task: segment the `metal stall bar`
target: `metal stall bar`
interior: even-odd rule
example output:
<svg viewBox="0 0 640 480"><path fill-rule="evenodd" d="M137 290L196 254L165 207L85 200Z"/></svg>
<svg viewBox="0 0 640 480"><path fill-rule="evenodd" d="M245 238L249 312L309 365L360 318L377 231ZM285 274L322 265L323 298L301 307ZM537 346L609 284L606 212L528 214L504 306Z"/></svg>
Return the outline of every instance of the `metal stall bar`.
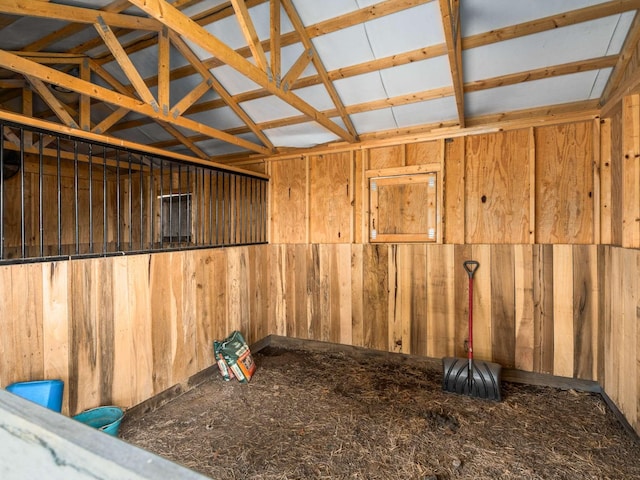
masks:
<svg viewBox="0 0 640 480"><path fill-rule="evenodd" d="M44 257L44 229L43 200L43 136L42 132L39 132L38 137L38 157L39 173L38 177L39 189L38 206L39 212L38 216L39 240L39 256Z"/></svg>
<svg viewBox="0 0 640 480"><path fill-rule="evenodd" d="M25 221L25 184L24 161L24 129L20 127L20 198L20 210L21 212L20 229L21 247L20 245L21 257L23 260L26 256L26 235L25 228L26 230Z"/></svg>
<svg viewBox="0 0 640 480"><path fill-rule="evenodd" d="M5 217L4 212L5 204L4 200L5 196L4 180L4 159L5 155L4 140L4 133L6 126L2 123L0 123L0 186L2 186L0 193L0 259L5 259L5 253L4 248L5 242L4 219Z"/></svg>
<svg viewBox="0 0 640 480"><path fill-rule="evenodd" d="M88 187L89 205L89 253L94 253L93 230L93 174L93 145L89 143L88 148L88 176L89 182Z"/></svg>

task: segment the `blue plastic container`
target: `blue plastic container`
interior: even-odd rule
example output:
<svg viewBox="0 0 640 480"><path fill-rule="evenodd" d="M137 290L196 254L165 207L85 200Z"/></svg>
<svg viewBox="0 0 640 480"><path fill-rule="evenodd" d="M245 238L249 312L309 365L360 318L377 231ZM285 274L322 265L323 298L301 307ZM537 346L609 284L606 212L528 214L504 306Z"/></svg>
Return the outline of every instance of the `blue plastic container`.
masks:
<svg viewBox="0 0 640 480"><path fill-rule="evenodd" d="M57 412L61 412L63 396L64 384L62 380L56 379L52 380L31 381L23 382L18 382L7 386L6 390L14 394Z"/></svg>
<svg viewBox="0 0 640 480"><path fill-rule="evenodd" d="M117 436L120 424L124 414L121 408L113 406L103 406L83 411L83 412L74 416L73 419L95 428L113 436Z"/></svg>

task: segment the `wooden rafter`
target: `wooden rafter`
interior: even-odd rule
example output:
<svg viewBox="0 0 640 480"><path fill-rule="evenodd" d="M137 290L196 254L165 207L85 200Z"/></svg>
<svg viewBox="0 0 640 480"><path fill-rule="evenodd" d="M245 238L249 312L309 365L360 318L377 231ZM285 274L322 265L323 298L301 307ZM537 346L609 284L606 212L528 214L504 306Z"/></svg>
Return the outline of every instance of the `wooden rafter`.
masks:
<svg viewBox="0 0 640 480"><path fill-rule="evenodd" d="M317 53L300 17L291 0L282 0L282 4L295 30L299 33L303 46L310 52L311 60L325 88L336 108L349 133L357 139L357 134L354 126L333 83L329 77L326 69L322 61Z"/></svg>
<svg viewBox="0 0 640 480"><path fill-rule="evenodd" d="M615 0L571 11L558 15L554 15L506 27L492 30L487 32L466 37L462 39L462 49L468 49L473 48L545 31L598 19L609 16L640 8L640 0Z"/></svg>
<svg viewBox="0 0 640 480"><path fill-rule="evenodd" d="M234 136L212 127L207 126L183 117L173 119L147 104L121 93L114 92L106 88L84 81L43 65L38 64L5 51L0 51L0 66L19 73L37 78L44 81L96 98L104 102L131 110L154 119L169 122L197 133L201 133L250 150L265 154L269 152L267 148Z"/></svg>
<svg viewBox="0 0 640 480"><path fill-rule="evenodd" d="M636 12L634 19L624 44L618 58L618 60L601 96L600 101L600 105L605 105L610 98L613 92L617 90L623 77L625 71L633 55L637 48L638 42L640 42L640 12Z"/></svg>
<svg viewBox="0 0 640 480"><path fill-rule="evenodd" d="M281 0L270 0L270 49L271 71L272 77L278 87L280 86L281 74Z"/></svg>
<svg viewBox="0 0 640 480"><path fill-rule="evenodd" d="M158 103L160 108L167 114L170 109L170 42L168 29L164 27L158 36Z"/></svg>
<svg viewBox="0 0 640 480"><path fill-rule="evenodd" d="M231 0L240 28L251 51L255 62L259 68L270 76L271 76L270 67L260 40L256 31L247 6L244 0Z"/></svg>
<svg viewBox="0 0 640 480"><path fill-rule="evenodd" d="M111 29L104 21L102 17L98 16L98 21L94 26L102 38L105 44L109 49L125 75L129 80L140 98L155 109L158 110L158 105L151 92L128 55L124 50Z"/></svg>
<svg viewBox="0 0 640 480"><path fill-rule="evenodd" d="M160 125L169 133L198 156L203 159L207 159L208 155L202 150L192 141L183 134L169 123L165 122L159 122Z"/></svg>
<svg viewBox="0 0 640 480"><path fill-rule="evenodd" d="M51 109L53 112L59 119L62 123L71 128L79 128L77 123L67 111L65 107L54 95L49 89L45 83L38 78L26 75L27 80L31 84L33 88Z"/></svg>
<svg viewBox="0 0 640 480"><path fill-rule="evenodd" d="M89 27L87 24L71 23L54 32L51 33L25 46L22 50L32 52L42 50L48 46L62 39L67 38L80 32ZM124 10L130 6L128 0L115 0L115 1L99 10L107 12L118 13Z"/></svg>
<svg viewBox="0 0 640 480"><path fill-rule="evenodd" d="M202 65L197 56L183 40L179 36L172 33L171 38L174 45L178 50L197 70L209 86L213 88L223 100L232 110L260 140L267 148L272 149L274 148L271 142L261 130L257 128L254 122L222 85L207 68Z"/></svg>
<svg viewBox="0 0 640 480"><path fill-rule="evenodd" d="M75 23L93 24L98 23L98 17L102 16L105 22L112 26L136 30L160 31L162 25L154 19L91 9L55 4L39 0L6 0L0 3L0 12L8 14L46 18L67 21L72 18Z"/></svg>
<svg viewBox="0 0 640 480"><path fill-rule="evenodd" d="M109 130L112 126L125 116L129 111L127 108L121 107L110 114L91 130L94 133L100 134L104 133Z"/></svg>
<svg viewBox="0 0 640 480"><path fill-rule="evenodd" d="M463 128L465 124L464 105L464 95L462 69L462 49L459 7L459 0L439 0L439 4L441 13L448 58L450 67L457 110L459 124Z"/></svg>
<svg viewBox="0 0 640 480"><path fill-rule="evenodd" d="M300 98L289 92L285 92L268 79L267 74L251 63L216 37L174 8L162 0L132 0L130 2L151 16L161 21L171 29L210 53L219 57L222 61L250 79L265 88L271 93L306 115L313 120L341 138L350 142L355 142L355 137Z"/></svg>

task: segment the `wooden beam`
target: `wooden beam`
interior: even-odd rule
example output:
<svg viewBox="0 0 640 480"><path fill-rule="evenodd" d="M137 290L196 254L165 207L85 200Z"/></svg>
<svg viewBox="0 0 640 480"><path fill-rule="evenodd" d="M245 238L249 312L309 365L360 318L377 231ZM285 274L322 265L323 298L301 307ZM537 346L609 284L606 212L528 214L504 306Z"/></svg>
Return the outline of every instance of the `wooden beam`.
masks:
<svg viewBox="0 0 640 480"><path fill-rule="evenodd" d="M236 17L249 48L251 51L256 65L270 77L271 77L271 70L261 43L248 10L248 8L244 0L230 0L236 14Z"/></svg>
<svg viewBox="0 0 640 480"><path fill-rule="evenodd" d="M305 49L294 63L290 68L281 81L281 86L285 91L289 91L292 84L295 81L311 62L315 52L311 49Z"/></svg>
<svg viewBox="0 0 640 480"><path fill-rule="evenodd" d="M163 112L168 114L171 107L170 100L170 48L169 31L165 26L158 36L158 103Z"/></svg>
<svg viewBox="0 0 640 480"><path fill-rule="evenodd" d="M570 74L612 67L616 64L618 56L614 55L573 62L505 75L500 76L487 79L469 82L464 85L464 92L471 92L510 85L530 81Z"/></svg>
<svg viewBox="0 0 640 480"><path fill-rule="evenodd" d="M155 110L159 109L158 105L151 92L128 55L124 50L109 26L105 23L103 18L98 15L98 22L94 25L97 31L113 55L125 75L129 80L140 98L148 104Z"/></svg>
<svg viewBox="0 0 640 480"><path fill-rule="evenodd" d="M240 173L245 173L263 178L267 178L269 176L239 168L230 167L222 164L194 157L152 147L148 145L136 143L121 139L93 133L71 128L55 123L24 116L15 113L0 109L0 120L5 120L10 122L21 123L28 126L46 130L64 135L71 135L91 141L99 142L119 147L136 150L151 155L185 161L210 167L221 168L225 170ZM19 147L19 138L17 146Z"/></svg>
<svg viewBox="0 0 640 480"><path fill-rule="evenodd" d="M127 108L121 107L116 110L110 114L91 130L94 133L98 134L102 134L109 130L112 126L125 116L129 111Z"/></svg>
<svg viewBox="0 0 640 480"><path fill-rule="evenodd" d="M94 24L98 22L98 17L102 16L106 24L116 27L125 28L133 30L139 30L160 31L162 24L153 19L137 16L120 14L92 9L55 4L39 0L5 0L0 3L0 13L4 13L26 17L35 17L59 20L69 22L90 24Z"/></svg>
<svg viewBox="0 0 640 480"><path fill-rule="evenodd" d="M291 0L282 0L282 4L294 28L300 35L303 46L311 53L311 59L318 74L348 131L355 138L357 138L357 133L353 124L335 87L329 77L326 69L322 61L317 53L301 19Z"/></svg>
<svg viewBox="0 0 640 480"><path fill-rule="evenodd" d="M618 60L601 96L600 101L601 105L605 105L617 88L618 88L631 59L636 51L640 38L640 12L636 12L633 22L630 28L620 53L618 56Z"/></svg>
<svg viewBox="0 0 640 480"><path fill-rule="evenodd" d="M459 7L459 0L439 0L439 4L442 18L445 40L447 47L447 52L451 73L459 123L461 127L465 127L464 100L464 96L462 68L462 60L461 49L462 49Z"/></svg>
<svg viewBox="0 0 640 480"><path fill-rule="evenodd" d="M87 131L91 130L91 119L90 110L91 98L86 95L80 95L79 102L79 115L78 117L80 126L83 130ZM80 67L79 75L82 80L90 82L91 78L91 72L88 59L85 58Z"/></svg>
<svg viewBox="0 0 640 480"><path fill-rule="evenodd" d="M355 137L338 125L323 115L310 105L290 92L285 92L269 81L266 74L202 27L162 0L131 0L131 3L140 8L148 14L157 19L182 36L214 55L218 56L222 61L261 86L277 97L286 102L341 138L351 142L355 142Z"/></svg>
<svg viewBox="0 0 640 480"><path fill-rule="evenodd" d="M255 123L223 86L213 75L199 60L197 56L186 43L177 35L172 32L170 35L172 41L177 50L193 65L210 87L214 89L226 104L247 126L267 148L273 149L273 144L260 129L256 127ZM182 109L183 105L177 105L172 111L172 115L178 112L183 112L187 109ZM179 111L178 107L182 108Z"/></svg>
<svg viewBox="0 0 640 480"><path fill-rule="evenodd" d="M277 86L280 87L281 73L281 0L270 0L270 48L271 70L273 79Z"/></svg>
<svg viewBox="0 0 640 480"><path fill-rule="evenodd" d="M25 46L22 50L23 51L33 52L42 50L48 46L59 41L59 40L70 37L90 27L86 24L71 23L65 26L60 29L45 36ZM117 0L99 10L103 11L117 13L118 13L130 7L128 0Z"/></svg>
<svg viewBox="0 0 640 480"><path fill-rule="evenodd" d="M205 134L224 141L259 153L268 154L269 150L252 142L230 135L222 131L183 117L173 119L147 104L123 94L115 92L100 86L86 82L54 69L27 60L7 52L0 50L0 66L16 72L35 77L43 81L57 85L92 97L119 107L123 107L154 119L171 122L178 126L186 128L194 132Z"/></svg>
<svg viewBox="0 0 640 480"><path fill-rule="evenodd" d="M468 49L473 48L545 31L585 22L613 15L640 8L640 0L616 0L579 9L526 22L497 29L463 38L462 43L462 49Z"/></svg>
<svg viewBox="0 0 640 480"><path fill-rule="evenodd" d="M208 159L209 157L205 152L198 147L188 138L177 129L170 124L166 122L159 122L162 127L169 133L180 141L184 145L193 152L199 157L203 159Z"/></svg>
<svg viewBox="0 0 640 480"><path fill-rule="evenodd" d="M194 103L206 93L211 89L211 84L207 80L203 80L199 85L194 88L189 92L180 100L179 100L169 112L172 117L176 118L181 115Z"/></svg>
<svg viewBox="0 0 640 480"><path fill-rule="evenodd" d="M71 128L79 128L79 126L67 111L61 102L57 99L44 82L39 79L26 75L27 79L34 89L60 120L62 123Z"/></svg>

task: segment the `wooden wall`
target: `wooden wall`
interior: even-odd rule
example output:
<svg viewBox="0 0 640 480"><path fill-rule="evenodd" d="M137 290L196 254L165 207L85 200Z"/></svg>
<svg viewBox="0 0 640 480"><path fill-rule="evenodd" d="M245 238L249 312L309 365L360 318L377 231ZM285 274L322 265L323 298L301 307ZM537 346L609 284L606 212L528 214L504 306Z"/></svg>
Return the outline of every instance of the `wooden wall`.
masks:
<svg viewBox="0 0 640 480"><path fill-rule="evenodd" d="M224 249L198 250L67 261L0 266L0 332L0 384L2 388L11 382L47 378L62 378L65 382L64 413L74 414L84 409L105 404L115 404L130 407L186 379L213 363L212 341L227 336L234 328L243 331L251 343L269 334L265 320L267 309L267 245Z"/></svg>

